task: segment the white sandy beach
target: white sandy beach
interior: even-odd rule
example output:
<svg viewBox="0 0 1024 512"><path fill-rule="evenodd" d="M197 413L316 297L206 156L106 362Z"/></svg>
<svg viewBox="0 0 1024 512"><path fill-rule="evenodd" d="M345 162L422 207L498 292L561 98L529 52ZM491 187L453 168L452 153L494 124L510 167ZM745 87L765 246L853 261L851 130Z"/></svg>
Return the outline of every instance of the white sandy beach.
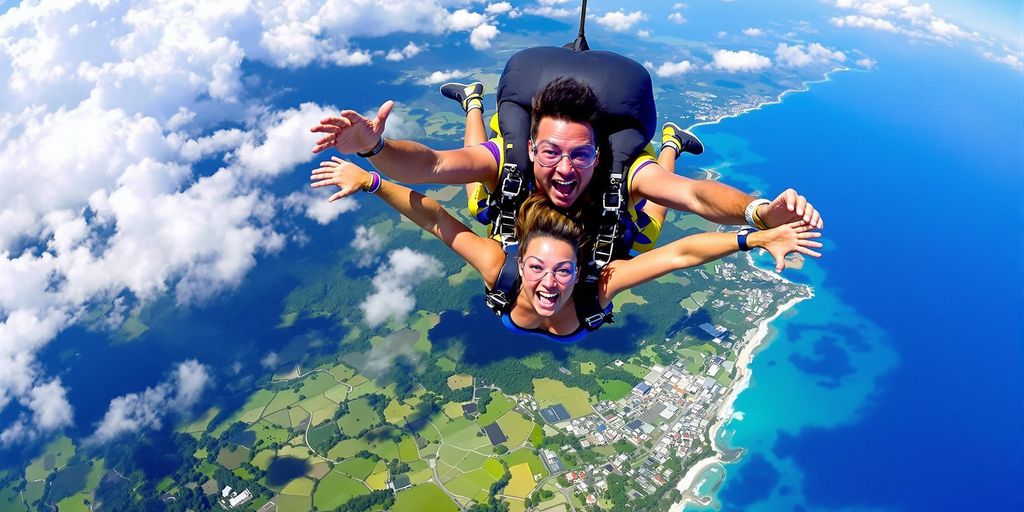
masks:
<svg viewBox="0 0 1024 512"><path fill-rule="evenodd" d="M722 426L731 418L734 412L734 403L739 394L749 386L750 377L752 373L749 367L755 353L761 346L768 335L771 322L801 301L813 297L813 289L809 297L795 297L781 306L774 315L760 322L755 332L751 335L741 351L738 355L736 364L737 376L723 402L709 431L710 444L715 453L713 456L700 460L691 467L677 485L677 489L684 494L683 500L675 504L670 508L670 512L680 512L688 501L693 501L685 497L686 491L694 486L700 476L715 462L722 462L722 452L717 443L717 435Z"/></svg>

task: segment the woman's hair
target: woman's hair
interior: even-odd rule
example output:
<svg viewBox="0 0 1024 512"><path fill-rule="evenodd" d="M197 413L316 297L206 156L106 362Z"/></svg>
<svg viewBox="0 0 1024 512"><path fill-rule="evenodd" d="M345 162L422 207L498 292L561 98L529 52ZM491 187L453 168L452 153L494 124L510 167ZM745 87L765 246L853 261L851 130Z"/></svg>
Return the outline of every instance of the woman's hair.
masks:
<svg viewBox="0 0 1024 512"><path fill-rule="evenodd" d="M578 258L579 248L584 242L584 229L576 213L566 213L554 207L549 198L545 194L534 193L525 200L520 209L516 219L516 230L520 240L519 247L519 256L522 257L531 241L538 237L545 236L564 241L572 245Z"/></svg>

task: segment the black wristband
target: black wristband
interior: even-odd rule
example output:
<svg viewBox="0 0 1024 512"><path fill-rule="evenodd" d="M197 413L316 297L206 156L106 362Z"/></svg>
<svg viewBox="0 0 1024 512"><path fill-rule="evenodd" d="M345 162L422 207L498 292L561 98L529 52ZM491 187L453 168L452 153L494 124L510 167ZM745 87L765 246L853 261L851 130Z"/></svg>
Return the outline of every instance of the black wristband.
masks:
<svg viewBox="0 0 1024 512"><path fill-rule="evenodd" d="M358 157L367 158L375 156L381 152L384 146L385 142L383 136L381 136L378 142L375 147L368 152L364 153L357 153Z"/></svg>

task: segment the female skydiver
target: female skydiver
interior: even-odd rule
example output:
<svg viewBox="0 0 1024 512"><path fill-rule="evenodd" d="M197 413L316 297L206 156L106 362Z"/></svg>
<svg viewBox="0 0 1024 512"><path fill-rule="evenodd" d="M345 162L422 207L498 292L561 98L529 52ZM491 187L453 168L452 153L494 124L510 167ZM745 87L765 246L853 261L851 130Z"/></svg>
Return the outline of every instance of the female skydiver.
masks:
<svg viewBox="0 0 1024 512"><path fill-rule="evenodd" d="M451 82L442 85L439 90L442 95L457 102L466 114L464 140L464 148L487 143L483 102L484 86L480 81L467 84ZM671 122L666 122L662 128L661 149L656 162L669 173L675 173L675 162L683 152L699 155L703 153L704 147L700 140L692 133ZM650 242L641 246L647 249L654 246L660 233L668 208L653 202L641 199L642 205L635 212L647 218L636 222L637 231L647 236ZM480 220L480 210L486 207L490 193L482 183L468 183L466 189L470 212ZM498 132L496 116L491 119L492 130Z"/></svg>
<svg viewBox="0 0 1024 512"><path fill-rule="evenodd" d="M578 223L553 207L548 198L536 193L524 203L517 219L517 230L521 235L517 258L521 285L510 308L501 317L505 326L518 332L539 334L559 342L574 342L590 332L578 312L583 298L574 295L579 275L577 267L579 248L584 232ZM703 233L689 236L627 260L615 260L603 269L596 290L599 306L610 312L612 300L618 293L676 270L702 264L751 247L763 247L781 262L787 253L796 252L816 257L821 255L813 249L822 245L812 239L821 236L805 223L798 221L763 231L728 233ZM501 244L490 238L480 236L452 216L436 201L406 187L385 181L375 172L368 172L335 156L311 172L312 187L337 186L341 189L328 199L334 201L362 190L376 194L403 215L438 238L478 271L489 290L494 286L506 257Z"/></svg>

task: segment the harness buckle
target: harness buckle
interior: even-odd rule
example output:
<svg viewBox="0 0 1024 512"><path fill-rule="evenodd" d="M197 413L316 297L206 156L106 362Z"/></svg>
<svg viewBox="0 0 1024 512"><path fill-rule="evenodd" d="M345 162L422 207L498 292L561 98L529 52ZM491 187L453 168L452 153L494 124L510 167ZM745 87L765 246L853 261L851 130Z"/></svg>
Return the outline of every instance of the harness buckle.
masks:
<svg viewBox="0 0 1024 512"><path fill-rule="evenodd" d="M486 304L496 315L500 316L502 311L509 305L509 301L503 291L493 291L486 294L485 299Z"/></svg>
<svg viewBox="0 0 1024 512"><path fill-rule="evenodd" d="M511 199L516 197L522 192L523 180L517 169L516 164L505 164L503 172L504 176L501 185L501 192L502 196Z"/></svg>
<svg viewBox="0 0 1024 512"><path fill-rule="evenodd" d="M603 207L604 213L618 213L622 203L622 195L617 191L615 192L609 192L604 194L603 199Z"/></svg>
<svg viewBox="0 0 1024 512"><path fill-rule="evenodd" d="M584 319L584 321L590 330L599 328L605 321L605 313L601 312L589 316Z"/></svg>

